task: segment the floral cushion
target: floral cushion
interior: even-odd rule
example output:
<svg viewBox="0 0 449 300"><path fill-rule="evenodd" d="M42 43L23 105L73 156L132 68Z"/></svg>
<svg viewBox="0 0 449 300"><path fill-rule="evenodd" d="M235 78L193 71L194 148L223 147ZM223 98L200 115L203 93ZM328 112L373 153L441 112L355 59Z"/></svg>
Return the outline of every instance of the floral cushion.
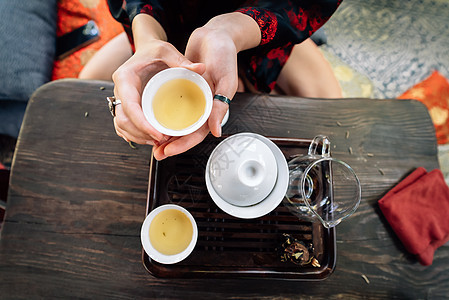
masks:
<svg viewBox="0 0 449 300"><path fill-rule="evenodd" d="M402 99L415 99L421 101L428 109L435 127L437 140L438 144L445 144L449 142L449 83L447 79L437 71L434 71L430 76L412 87L400 96L397 98Z"/></svg>

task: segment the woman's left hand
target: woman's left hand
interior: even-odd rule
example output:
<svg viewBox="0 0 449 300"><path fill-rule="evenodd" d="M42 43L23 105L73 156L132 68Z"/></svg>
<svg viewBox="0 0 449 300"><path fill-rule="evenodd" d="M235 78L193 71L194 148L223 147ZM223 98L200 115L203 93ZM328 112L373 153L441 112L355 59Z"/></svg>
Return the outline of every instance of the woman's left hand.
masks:
<svg viewBox="0 0 449 300"><path fill-rule="evenodd" d="M238 83L237 64L237 52L232 39L223 32L218 32L203 27L194 31L188 42L185 55L190 60L194 62L203 62L206 66L206 71L202 75L210 85L213 95L218 94L225 96L231 99L236 92ZM217 137L221 137L221 123L229 107L229 105L221 101L214 100L212 111L208 121L198 130L191 134L180 137L173 137L163 144L155 148L154 153L156 159L161 159L184 152L201 142L210 132Z"/></svg>

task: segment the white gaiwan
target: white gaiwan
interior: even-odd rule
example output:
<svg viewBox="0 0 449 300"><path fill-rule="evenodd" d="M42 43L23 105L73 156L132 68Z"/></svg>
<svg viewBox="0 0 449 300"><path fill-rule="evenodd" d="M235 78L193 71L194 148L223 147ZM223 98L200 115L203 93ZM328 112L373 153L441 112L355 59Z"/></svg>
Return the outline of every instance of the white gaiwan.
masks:
<svg viewBox="0 0 449 300"><path fill-rule="evenodd" d="M206 183L209 194L218 207L227 213L236 217L245 218L254 218L262 216L274 210L282 200L288 187L288 167L285 157L277 146L270 140L260 135L252 133L240 133L231 136L222 141L214 150L209 158L206 168Z"/></svg>

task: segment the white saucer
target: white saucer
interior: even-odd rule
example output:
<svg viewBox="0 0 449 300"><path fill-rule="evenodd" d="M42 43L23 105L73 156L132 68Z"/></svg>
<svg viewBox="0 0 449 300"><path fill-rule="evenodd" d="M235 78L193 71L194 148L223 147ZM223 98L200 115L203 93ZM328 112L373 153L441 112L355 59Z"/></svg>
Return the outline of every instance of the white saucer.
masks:
<svg viewBox="0 0 449 300"><path fill-rule="evenodd" d="M258 134L252 133L240 133L237 135L247 136L259 139L267 145L273 153L277 164L277 180L274 188L268 196L262 201L254 205L248 206L236 206L227 202L218 195L213 188L209 174L207 171L205 173L206 186L211 197L217 206L225 212L235 217L247 219L257 218L265 215L274 210L282 201L287 191L289 180L289 172L287 162L281 150L270 140ZM205 169L209 170L210 161L209 163L209 159Z"/></svg>

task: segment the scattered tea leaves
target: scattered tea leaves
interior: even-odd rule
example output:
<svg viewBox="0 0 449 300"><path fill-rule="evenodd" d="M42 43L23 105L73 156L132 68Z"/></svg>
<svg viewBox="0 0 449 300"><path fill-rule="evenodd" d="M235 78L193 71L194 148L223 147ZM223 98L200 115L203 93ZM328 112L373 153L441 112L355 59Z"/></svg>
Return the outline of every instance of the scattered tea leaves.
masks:
<svg viewBox="0 0 449 300"><path fill-rule="evenodd" d="M363 274L361 276L365 281L367 284L370 284L370 282L367 276Z"/></svg>
<svg viewBox="0 0 449 300"><path fill-rule="evenodd" d="M349 131L346 131L345 138L348 139L350 134Z"/></svg>
<svg viewBox="0 0 449 300"><path fill-rule="evenodd" d="M89 115L89 112L85 112L84 116L86 119Z"/></svg>
<svg viewBox="0 0 449 300"><path fill-rule="evenodd" d="M101 86L100 89L101 90L105 90L105 87Z"/></svg>
<svg viewBox="0 0 449 300"><path fill-rule="evenodd" d="M342 126L342 123L338 121L336 122L337 126Z"/></svg>
<svg viewBox="0 0 449 300"><path fill-rule="evenodd" d="M137 148L133 142L131 141L128 142L128 143L131 148L133 149L137 149Z"/></svg>
<svg viewBox="0 0 449 300"><path fill-rule="evenodd" d="M374 157L374 154L370 153L367 153L367 156L370 157Z"/></svg>
<svg viewBox="0 0 449 300"><path fill-rule="evenodd" d="M353 151L352 147L348 147L348 150L351 155L353 154Z"/></svg>
<svg viewBox="0 0 449 300"><path fill-rule="evenodd" d="M378 168L378 170L381 175L385 175L384 171L380 168Z"/></svg>
<svg viewBox="0 0 449 300"><path fill-rule="evenodd" d="M313 258L311 264L313 267L317 267L317 268L321 267L320 263L319 262L316 258Z"/></svg>

